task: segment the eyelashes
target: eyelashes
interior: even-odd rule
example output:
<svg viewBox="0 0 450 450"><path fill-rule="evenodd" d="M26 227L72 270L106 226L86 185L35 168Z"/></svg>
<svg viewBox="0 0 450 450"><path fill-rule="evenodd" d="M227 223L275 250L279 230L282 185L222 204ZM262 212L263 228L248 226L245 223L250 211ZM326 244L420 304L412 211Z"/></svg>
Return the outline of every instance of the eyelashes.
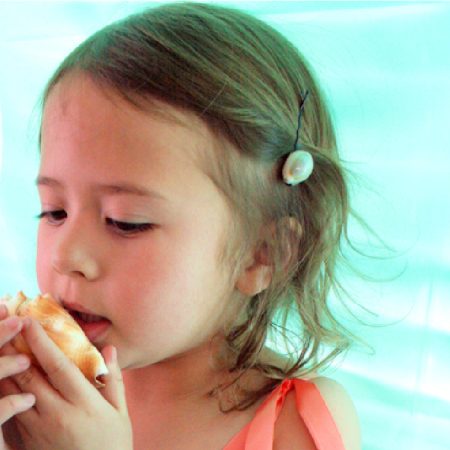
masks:
<svg viewBox="0 0 450 450"><path fill-rule="evenodd" d="M57 216L62 214L66 214L64 210L56 210L52 211L44 211L35 217L40 220L41 219L46 218L50 221L51 220L57 221L63 219L60 217L58 218Z"/></svg>
<svg viewBox="0 0 450 450"><path fill-rule="evenodd" d="M135 223L120 221L110 218L106 218L106 224L112 228L120 234L129 235L141 233L155 228L155 225L150 223ZM35 217L40 220L46 219L47 223L51 225L57 226L61 224L63 220L67 217L67 213L63 210L53 210L49 211L43 211Z"/></svg>
<svg viewBox="0 0 450 450"><path fill-rule="evenodd" d="M137 233L146 231L154 228L154 225L149 223L133 223L118 221L110 218L106 218L106 223L122 232L131 234L132 233Z"/></svg>

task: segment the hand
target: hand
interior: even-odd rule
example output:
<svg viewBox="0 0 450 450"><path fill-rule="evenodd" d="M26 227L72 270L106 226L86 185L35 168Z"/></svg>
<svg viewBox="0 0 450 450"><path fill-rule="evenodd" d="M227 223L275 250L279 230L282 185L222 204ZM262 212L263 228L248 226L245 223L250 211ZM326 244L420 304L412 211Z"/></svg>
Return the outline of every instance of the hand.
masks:
<svg viewBox="0 0 450 450"><path fill-rule="evenodd" d="M15 393L7 396L0 395L0 450L10 450L5 442L2 428L7 421L14 416L31 408L35 402L35 396ZM13 337L19 333L22 328L23 322L19 318L15 316L5 319L7 315L7 310L4 305L0 305L0 348L6 346ZM14 350L9 356L0 356L0 381L9 376L22 372L28 368L30 364L30 360L26 357L22 357L22 363L18 355Z"/></svg>
<svg viewBox="0 0 450 450"><path fill-rule="evenodd" d="M102 353L109 371L105 379L105 387L98 391L62 352L47 335L38 322L27 318L23 333L25 340L41 366L42 371L34 366L22 373L12 377L7 387L9 394L19 394L24 391L33 393L37 399L34 407L16 417L16 423L26 448L38 450L69 450L73 449L104 450L132 450L132 431L125 398L125 391L114 348L110 346L105 348Z"/></svg>

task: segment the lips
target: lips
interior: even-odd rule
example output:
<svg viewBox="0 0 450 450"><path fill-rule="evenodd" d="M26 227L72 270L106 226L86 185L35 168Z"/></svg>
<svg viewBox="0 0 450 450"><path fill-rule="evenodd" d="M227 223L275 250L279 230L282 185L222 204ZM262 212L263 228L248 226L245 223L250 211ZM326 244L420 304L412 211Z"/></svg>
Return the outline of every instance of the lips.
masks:
<svg viewBox="0 0 450 450"><path fill-rule="evenodd" d="M97 322L104 319L101 316L90 314L83 313L79 312L75 312L76 317L77 316L83 321L87 323L90 323Z"/></svg>
<svg viewBox="0 0 450 450"><path fill-rule="evenodd" d="M63 299L63 298L59 297L58 299L59 301L66 310L70 313L74 312L78 313L82 313L92 315L96 315L94 312L88 309L82 305L78 303L74 302L68 302Z"/></svg>
<svg viewBox="0 0 450 450"><path fill-rule="evenodd" d="M98 341L103 337L105 333L111 325L111 321L102 316L96 314L78 303L69 303L60 298L59 299L63 306L78 324L91 342Z"/></svg>
<svg viewBox="0 0 450 450"><path fill-rule="evenodd" d="M79 312L75 310L68 310L68 311L71 315L79 324L84 323L92 323L99 322L103 320L107 320L104 317L92 314L82 313L84 312Z"/></svg>

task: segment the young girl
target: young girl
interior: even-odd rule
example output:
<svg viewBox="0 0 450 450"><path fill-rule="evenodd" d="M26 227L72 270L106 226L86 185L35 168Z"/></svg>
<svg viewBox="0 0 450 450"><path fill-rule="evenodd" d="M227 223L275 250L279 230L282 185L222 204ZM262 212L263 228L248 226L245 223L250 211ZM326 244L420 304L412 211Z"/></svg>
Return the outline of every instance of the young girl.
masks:
<svg viewBox="0 0 450 450"><path fill-rule="evenodd" d="M152 8L108 26L91 36L65 59L45 88L40 138L41 160L37 181L42 207L38 232L37 273L40 291L49 292L80 321L87 336L102 352L110 371L104 389L96 390L47 337L38 323L0 314L1 422L6 443L1 448L19 449L256 450L356 450L360 448L358 420L352 402L340 384L317 374L317 370L350 345L344 330L334 318L326 302L348 213L347 186L337 153L334 131L319 87L302 55L280 33L252 16L227 7L186 2ZM16 354L9 341L21 331L41 365L41 371ZM299 338L295 354L278 354L268 347L267 340L277 329L285 339ZM328 358L318 358L322 343L334 347Z"/></svg>

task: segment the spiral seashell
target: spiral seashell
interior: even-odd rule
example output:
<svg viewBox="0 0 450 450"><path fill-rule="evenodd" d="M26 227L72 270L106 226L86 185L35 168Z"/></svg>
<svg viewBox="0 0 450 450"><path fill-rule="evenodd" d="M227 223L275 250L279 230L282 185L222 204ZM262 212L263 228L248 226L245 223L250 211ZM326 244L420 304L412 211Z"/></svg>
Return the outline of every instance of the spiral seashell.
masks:
<svg viewBox="0 0 450 450"><path fill-rule="evenodd" d="M20 317L30 317L39 321L46 333L64 353L70 359L76 364L88 380L98 388L106 386L98 378L108 373L108 369L100 352L90 342L81 328L73 318L59 303L54 300L50 294L40 295L33 299L27 297L23 292L19 292L15 298L8 295L1 299L1 303L4 303L8 310L9 315L16 315ZM18 352L27 354L35 365L39 365L23 337L19 333L11 342Z"/></svg>

